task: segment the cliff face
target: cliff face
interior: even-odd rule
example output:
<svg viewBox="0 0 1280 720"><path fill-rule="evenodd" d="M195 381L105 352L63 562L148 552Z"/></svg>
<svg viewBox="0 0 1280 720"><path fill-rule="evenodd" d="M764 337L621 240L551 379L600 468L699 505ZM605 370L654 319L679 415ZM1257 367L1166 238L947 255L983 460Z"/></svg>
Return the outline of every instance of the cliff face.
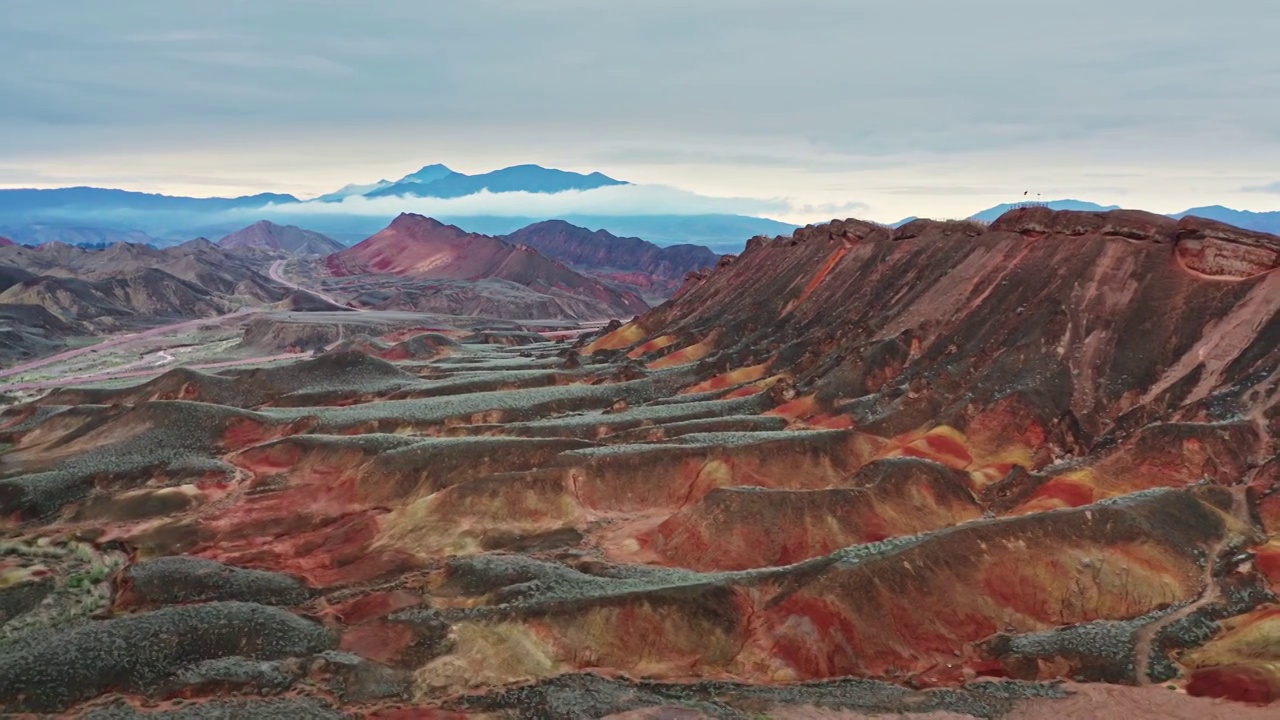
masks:
<svg viewBox="0 0 1280 720"><path fill-rule="evenodd" d="M1280 700L1280 460L1280 239L1193 219L1175 221L1139 212L1071 213L1031 209L1009 212L991 225L916 221L894 230L851 219L751 241L743 254L695 275L662 307L574 342L551 343L522 332L468 334L445 328L352 326L339 351L286 365L214 372L177 369L142 384L63 389L0 413L0 511L10 550L1 560L0 703L5 711L61 712L91 701L125 706L178 697L201 711L244 712L234 701L284 714L449 717L510 712L532 717L741 716L814 717L932 712L995 716L1266 717L1275 711L1193 696ZM279 330L261 323L256 342L276 341Z"/></svg>
<svg viewBox="0 0 1280 720"><path fill-rule="evenodd" d="M854 220L801 229L792 237L754 240L735 262L684 288L676 300L645 316L622 336L671 336L675 348L713 341L708 353L724 369L769 362L770 370L792 373L799 389L831 411L845 412L858 426L897 431L924 421L965 424L983 406L1017 397L1042 423L1071 422L1090 443L1156 419L1214 417L1276 400L1268 383L1277 359L1280 239L1194 218L1178 221L1140 212L1072 213L1035 208L1011 211L991 225L914 221L894 231Z"/></svg>
<svg viewBox="0 0 1280 720"><path fill-rule="evenodd" d="M621 284L669 296L679 287L687 274L715 266L720 256L700 245L679 245L661 247L638 238L619 238L603 230L593 231L558 220L552 220L531 225L507 236L506 240L532 247L542 254L582 271Z"/></svg>

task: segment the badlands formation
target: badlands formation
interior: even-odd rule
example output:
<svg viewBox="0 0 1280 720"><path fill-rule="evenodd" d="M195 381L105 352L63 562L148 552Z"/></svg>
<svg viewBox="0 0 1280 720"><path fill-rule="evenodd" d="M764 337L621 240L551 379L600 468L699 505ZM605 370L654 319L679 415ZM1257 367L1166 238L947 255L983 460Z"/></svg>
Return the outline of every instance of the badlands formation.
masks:
<svg viewBox="0 0 1280 720"><path fill-rule="evenodd" d="M178 368L140 383L58 388L0 414L0 707L10 713L66 713L81 717L674 718L856 718L890 714L924 718L1273 717L1280 684L1280 470L1280 239L1194 218L1175 220L1139 212L1078 213L1024 207L991 223L915 221L895 230L849 219L750 242L742 254L689 277L669 302L581 338L403 329L279 366L202 371ZM551 292L571 280L601 303L625 307L633 298L582 281L520 248L462 237L487 251L482 261ZM372 255L357 247L336 256L335 271L391 270L421 257ZM396 232L444 232L410 217Z"/></svg>

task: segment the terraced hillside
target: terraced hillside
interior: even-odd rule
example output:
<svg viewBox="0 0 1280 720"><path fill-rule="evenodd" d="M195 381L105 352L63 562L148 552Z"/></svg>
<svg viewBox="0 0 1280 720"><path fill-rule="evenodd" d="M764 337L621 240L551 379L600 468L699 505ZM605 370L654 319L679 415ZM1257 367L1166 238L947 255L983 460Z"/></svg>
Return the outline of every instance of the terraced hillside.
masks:
<svg viewBox="0 0 1280 720"><path fill-rule="evenodd" d="M7 520L0 558L0 702L5 710L115 717L855 718L890 713L936 718L1273 717L1280 690L1280 459L1280 239L1207 222L1127 212L1085 213L1015 210L992 225L916 221L896 230L849 220L751 242L745 253L688 282L674 299L633 321L572 342L501 333L467 337L436 328L352 341L289 366L209 373L178 369L139 385L61 389L0 415L0 511Z"/></svg>

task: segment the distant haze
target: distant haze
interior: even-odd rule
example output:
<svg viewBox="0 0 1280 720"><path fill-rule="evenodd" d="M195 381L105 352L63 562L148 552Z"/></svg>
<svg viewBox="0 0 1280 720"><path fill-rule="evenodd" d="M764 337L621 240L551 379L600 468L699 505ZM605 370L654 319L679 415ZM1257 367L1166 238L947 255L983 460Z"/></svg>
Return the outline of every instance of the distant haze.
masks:
<svg viewBox="0 0 1280 720"><path fill-rule="evenodd" d="M841 0L648 0L604 5L586 0L381 1L4 0L0 36L7 67L0 80L0 187L96 186L200 196L278 192L313 198L351 183L374 183L437 161L468 174L526 162L681 190L592 191L592 202L640 202L756 214L797 223L852 215L890 222L908 216L957 217L1031 193L1171 212L1214 203L1256 210L1280 210L1280 55L1274 48L1280 8L1263 0L1028 3L1009 0L845 2ZM489 199L476 213L523 212L530 198Z"/></svg>

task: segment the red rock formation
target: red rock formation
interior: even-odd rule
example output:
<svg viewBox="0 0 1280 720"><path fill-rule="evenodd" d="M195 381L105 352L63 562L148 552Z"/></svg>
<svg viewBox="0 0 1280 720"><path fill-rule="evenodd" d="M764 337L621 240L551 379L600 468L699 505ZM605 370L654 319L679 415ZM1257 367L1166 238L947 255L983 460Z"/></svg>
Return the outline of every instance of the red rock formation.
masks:
<svg viewBox="0 0 1280 720"><path fill-rule="evenodd" d="M325 262L333 275L383 273L418 278L457 280L476 280L490 278L510 281L543 292L561 292L596 300L612 311L628 315L647 309L647 305L635 294L615 289L545 257L527 246L510 244L498 238L470 233L419 215L401 214L389 227L347 250L329 256Z"/></svg>
<svg viewBox="0 0 1280 720"><path fill-rule="evenodd" d="M1277 237L1133 212L1067 213L1024 208L991 224L914 222L895 230L848 220L750 242L746 252L690 279L673 302L575 344L427 334L417 327L351 340L343 351L282 367L213 374L178 369L138 386L66 389L0 413L0 502L7 542L0 571L0 701L6 711L54 712L172 697L221 713L231 692L276 694L281 714L348 711L378 718L516 712L532 717L623 717L666 712L814 717L949 711L981 716L1098 717L1118 709L1155 706L1164 717L1243 717L1277 697L1280 492L1280 280ZM436 249L497 245L447 233ZM207 642L169 642L216 621ZM400 238L425 220L402 220L384 238Z"/></svg>

